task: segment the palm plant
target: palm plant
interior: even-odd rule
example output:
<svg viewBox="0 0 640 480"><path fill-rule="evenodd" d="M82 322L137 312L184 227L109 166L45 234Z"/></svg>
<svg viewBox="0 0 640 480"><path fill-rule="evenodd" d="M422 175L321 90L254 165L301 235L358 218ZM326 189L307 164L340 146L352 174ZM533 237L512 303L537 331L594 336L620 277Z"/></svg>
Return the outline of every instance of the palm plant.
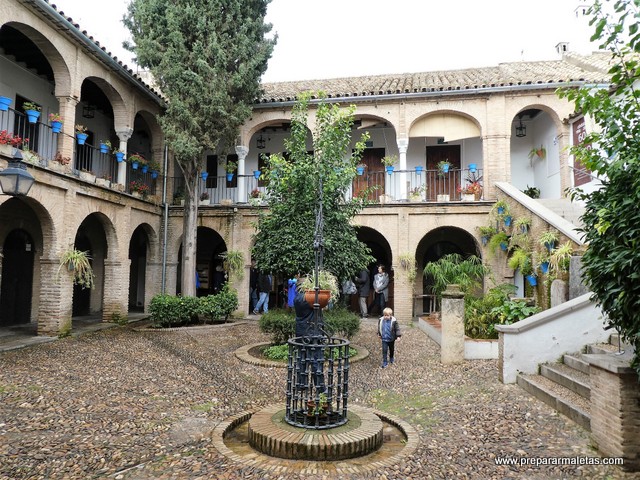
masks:
<svg viewBox="0 0 640 480"><path fill-rule="evenodd" d="M488 271L487 267L483 264L480 258L472 255L465 259L459 254L446 254L436 261L427 263L423 271L424 275L432 278L433 282L433 293L440 299L443 292L449 284L457 284L465 294L469 294L474 290L479 287L484 276Z"/></svg>

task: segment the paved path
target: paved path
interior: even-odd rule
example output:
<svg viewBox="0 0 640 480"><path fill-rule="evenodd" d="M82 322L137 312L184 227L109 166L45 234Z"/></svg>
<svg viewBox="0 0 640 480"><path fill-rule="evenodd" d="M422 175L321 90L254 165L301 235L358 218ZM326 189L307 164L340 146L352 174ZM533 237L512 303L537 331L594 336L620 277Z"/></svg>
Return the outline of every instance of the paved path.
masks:
<svg viewBox="0 0 640 480"><path fill-rule="evenodd" d="M209 434L220 421L236 413L284 399L285 370L242 363L232 354L241 345L267 340L253 320L230 325L186 328L167 331L143 331L130 328L113 328L0 353L0 479L85 479L89 478L146 479L331 479L319 469L316 475L266 472L257 467L239 466L213 448ZM439 347L418 329L404 326L402 339L397 344L397 364L380 370L380 349L373 322L365 321L354 341L370 350L370 357L351 366L350 399L353 403L386 411L412 424L420 434L420 444L412 458L369 477L390 480L422 479L545 479L578 478L624 480L638 477L609 466L496 466L496 458L582 459L592 463L600 459L591 447L589 434L515 386L499 383L495 361L476 361L445 367L439 363Z"/></svg>

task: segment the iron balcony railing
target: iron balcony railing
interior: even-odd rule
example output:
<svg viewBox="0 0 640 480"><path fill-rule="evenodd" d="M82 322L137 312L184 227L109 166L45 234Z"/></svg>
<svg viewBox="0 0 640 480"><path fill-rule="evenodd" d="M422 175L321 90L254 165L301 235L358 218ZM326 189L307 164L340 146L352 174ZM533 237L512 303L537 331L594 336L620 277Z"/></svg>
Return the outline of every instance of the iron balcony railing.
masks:
<svg viewBox="0 0 640 480"><path fill-rule="evenodd" d="M58 150L58 136L65 133L54 133L50 125L42 122L30 123L24 113L10 108L6 111L0 111L0 131L5 130L11 134L28 140L20 148L23 152L23 158L28 162L33 163L45 168L51 168L51 163L55 161ZM81 145L74 142L75 147L73 157L69 162L72 176L80 177L80 171L92 172L96 177L108 180L108 186L115 186L118 175L118 163L114 155L110 152L102 153L100 148L88 143ZM134 170L128 165L126 177L125 192L131 193L131 181L140 182L148 186L150 195L157 195L160 190L161 184L151 171Z"/></svg>
<svg viewBox="0 0 640 480"><path fill-rule="evenodd" d="M482 181L482 169L473 172L457 169L442 175L438 170L423 170L419 172L412 170L387 172L381 171L356 176L346 195L346 199L350 199L357 195L364 195L371 203L424 202L459 201L463 199L459 186L465 186L474 181ZM206 192L207 199L199 202L212 205L244 203L256 204L266 193L266 181L257 179L252 175L234 175L230 181L226 176L208 176L206 180L198 179L199 199ZM185 186L183 177L172 178L174 204L179 204L184 197ZM473 199L478 200L482 199L482 192ZM240 199L241 191L245 193Z"/></svg>

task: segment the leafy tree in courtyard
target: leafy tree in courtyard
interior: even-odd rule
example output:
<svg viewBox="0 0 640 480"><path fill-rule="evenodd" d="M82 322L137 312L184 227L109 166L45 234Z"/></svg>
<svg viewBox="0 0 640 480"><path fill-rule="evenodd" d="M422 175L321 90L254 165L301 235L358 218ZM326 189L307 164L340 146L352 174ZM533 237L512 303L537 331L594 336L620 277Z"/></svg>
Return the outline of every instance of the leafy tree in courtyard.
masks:
<svg viewBox="0 0 640 480"><path fill-rule="evenodd" d="M321 101L317 105L312 153L307 146L309 95L303 95L292 111L291 136L285 142L285 148L289 153L288 157L276 154L269 157L266 175L268 211L261 213L258 223L253 254L259 268L264 271L283 273L287 275L312 272L314 265L314 233L319 202L319 186L322 179L324 262L323 267L341 279L351 276L374 260L367 246L357 239L355 228L350 221L365 204L364 195L346 201L346 195L356 174L356 168L365 145L366 133L355 145L351 152L351 136L355 107L344 108Z"/></svg>
<svg viewBox="0 0 640 480"><path fill-rule="evenodd" d="M199 175L203 168L205 151L216 151L226 154L234 145L238 129L250 115L252 103L259 97L261 76L265 71L276 40L264 38L272 26L263 22L269 0L131 0L124 22L131 32L134 43L125 46L136 53L138 65L149 68L168 103L166 110L158 119L168 143L185 178L185 208L182 257L182 292L186 295L195 295L195 266L198 193L197 188Z"/></svg>
<svg viewBox="0 0 640 480"><path fill-rule="evenodd" d="M611 52L614 60L610 72L613 86L610 90L585 87L577 91L562 91L562 95L575 102L577 111L592 117L599 128L598 132L589 133L582 144L573 148L573 152L581 163L604 178L601 190L588 194L578 190L573 194L586 201L586 211L583 217L588 248L583 257L583 266L587 284L594 293L595 299L607 315L609 324L616 328L624 338L635 346L636 352L632 365L640 375L640 232L640 94L640 65L638 61L640 50L640 0L620 0L613 3L614 13L608 14L604 11L602 2L596 1L589 11L595 32L591 39L601 41L600 47Z"/></svg>

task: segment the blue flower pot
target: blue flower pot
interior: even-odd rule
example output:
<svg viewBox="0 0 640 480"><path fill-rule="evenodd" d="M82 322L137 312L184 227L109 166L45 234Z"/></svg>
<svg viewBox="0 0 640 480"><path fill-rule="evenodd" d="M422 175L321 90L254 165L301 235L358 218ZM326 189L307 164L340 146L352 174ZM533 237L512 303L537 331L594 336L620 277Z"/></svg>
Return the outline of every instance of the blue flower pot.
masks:
<svg viewBox="0 0 640 480"><path fill-rule="evenodd" d="M446 164L442 166L442 172L444 173L448 173L449 171L450 165L448 164Z"/></svg>
<svg viewBox="0 0 640 480"><path fill-rule="evenodd" d="M364 172L365 168L363 167L357 167L356 170L358 175L361 176L365 173Z"/></svg>
<svg viewBox="0 0 640 480"><path fill-rule="evenodd" d="M473 163L470 163L468 167L470 173L475 173L477 170L477 164Z"/></svg>
<svg viewBox="0 0 640 480"><path fill-rule="evenodd" d="M259 180L261 173L261 171L259 170L254 170L253 173L255 179L258 180Z"/></svg>
<svg viewBox="0 0 640 480"><path fill-rule="evenodd" d="M421 174L423 170L423 166L417 166L416 165L415 170L417 174Z"/></svg>
<svg viewBox="0 0 640 480"><path fill-rule="evenodd" d="M152 179L156 179L158 177L158 173L160 173L156 170L152 170L151 173L151 175Z"/></svg>
<svg viewBox="0 0 640 480"><path fill-rule="evenodd" d="M116 152L115 154L117 161L118 162L120 163L124 161L124 153L122 152Z"/></svg>
<svg viewBox="0 0 640 480"><path fill-rule="evenodd" d="M505 210L504 207L498 207L497 210L497 212L499 215L504 213Z"/></svg>
<svg viewBox="0 0 640 480"><path fill-rule="evenodd" d="M101 143L100 146L100 152L103 153L108 153L109 149L108 145Z"/></svg>
<svg viewBox="0 0 640 480"><path fill-rule="evenodd" d="M390 176L393 173L394 169L394 167L393 166L390 166L386 167L386 171Z"/></svg>
<svg viewBox="0 0 640 480"><path fill-rule="evenodd" d="M77 143L80 145L84 145L87 138L88 138L88 134L84 133L76 133Z"/></svg>
<svg viewBox="0 0 640 480"><path fill-rule="evenodd" d="M202 180L206 181L206 180L208 177L208 172L204 171L202 173L201 171L201 176Z"/></svg>
<svg viewBox="0 0 640 480"><path fill-rule="evenodd" d="M233 180L233 178L234 174L232 173L227 173L226 176L227 181L229 181L229 182Z"/></svg>
<svg viewBox="0 0 640 480"><path fill-rule="evenodd" d="M148 165L143 165L141 169L143 174L148 172Z"/></svg>
<svg viewBox="0 0 640 480"><path fill-rule="evenodd" d="M500 245L501 250L506 251L507 251L508 246L507 242L501 242Z"/></svg>
<svg viewBox="0 0 640 480"><path fill-rule="evenodd" d="M512 216L508 215L504 217L504 223L507 227L511 225L512 221Z"/></svg>
<svg viewBox="0 0 640 480"><path fill-rule="evenodd" d="M549 268L549 262L545 261L540 264L540 271L544 274L546 274L548 272Z"/></svg>
<svg viewBox="0 0 640 480"><path fill-rule="evenodd" d="M526 278L528 282L531 286L536 286L537 284L537 280L535 276L531 275L527 275Z"/></svg>
<svg viewBox="0 0 640 480"><path fill-rule="evenodd" d="M545 242L544 245L549 252L554 248L555 244L554 242Z"/></svg>
<svg viewBox="0 0 640 480"><path fill-rule="evenodd" d="M52 121L51 124L52 132L55 133L60 133L62 126L62 122L58 121Z"/></svg>
<svg viewBox="0 0 640 480"><path fill-rule="evenodd" d="M2 96L0 96L0 111L7 111L12 102L12 99L8 97Z"/></svg>
<svg viewBox="0 0 640 480"><path fill-rule="evenodd" d="M28 118L29 123L35 123L37 122L40 115L40 112L36 110L26 110L25 112Z"/></svg>
<svg viewBox="0 0 640 480"><path fill-rule="evenodd" d="M139 162L133 162L131 163L132 167L133 170L137 170L139 166Z"/></svg>

